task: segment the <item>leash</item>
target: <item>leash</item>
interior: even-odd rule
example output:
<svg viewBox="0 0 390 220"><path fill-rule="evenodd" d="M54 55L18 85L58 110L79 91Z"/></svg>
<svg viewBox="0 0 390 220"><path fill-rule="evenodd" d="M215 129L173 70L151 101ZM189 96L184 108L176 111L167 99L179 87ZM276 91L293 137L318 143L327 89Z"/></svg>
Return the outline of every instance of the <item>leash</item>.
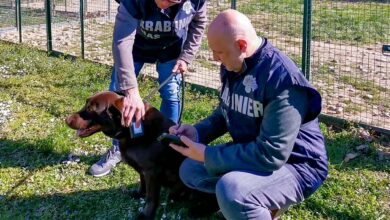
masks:
<svg viewBox="0 0 390 220"><path fill-rule="evenodd" d="M181 122L181 120L184 107L184 101L185 85L184 73L179 73L171 72L173 73L156 88L150 92L149 93L143 100L147 101L151 99L153 95L170 81L175 75L180 74L181 74L182 77L181 88L182 86L181 103L179 107L179 114L178 125L180 128ZM180 89L178 92L180 97Z"/></svg>

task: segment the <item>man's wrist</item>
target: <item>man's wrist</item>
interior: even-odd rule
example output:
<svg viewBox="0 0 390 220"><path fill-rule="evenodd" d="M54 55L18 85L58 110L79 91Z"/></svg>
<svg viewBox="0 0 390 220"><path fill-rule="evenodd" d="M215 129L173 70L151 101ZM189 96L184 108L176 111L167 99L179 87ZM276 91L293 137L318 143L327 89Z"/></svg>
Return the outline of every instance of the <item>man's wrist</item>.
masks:
<svg viewBox="0 0 390 220"><path fill-rule="evenodd" d="M134 87L132 88L131 88L123 90L123 92L125 95L126 96L137 95L137 93L139 97L139 94L138 87Z"/></svg>
<svg viewBox="0 0 390 220"><path fill-rule="evenodd" d="M185 62L188 66L190 63L190 58L189 60L187 56L182 56L178 58L178 62L179 60Z"/></svg>

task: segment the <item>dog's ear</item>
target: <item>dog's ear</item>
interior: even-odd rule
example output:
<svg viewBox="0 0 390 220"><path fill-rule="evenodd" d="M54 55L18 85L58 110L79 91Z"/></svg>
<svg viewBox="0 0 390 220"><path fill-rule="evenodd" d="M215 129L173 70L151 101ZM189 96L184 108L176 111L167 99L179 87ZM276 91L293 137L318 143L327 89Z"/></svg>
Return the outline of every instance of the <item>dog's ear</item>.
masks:
<svg viewBox="0 0 390 220"><path fill-rule="evenodd" d="M124 99L124 97L119 97L121 98L116 99L114 102L113 106L122 113L123 113Z"/></svg>

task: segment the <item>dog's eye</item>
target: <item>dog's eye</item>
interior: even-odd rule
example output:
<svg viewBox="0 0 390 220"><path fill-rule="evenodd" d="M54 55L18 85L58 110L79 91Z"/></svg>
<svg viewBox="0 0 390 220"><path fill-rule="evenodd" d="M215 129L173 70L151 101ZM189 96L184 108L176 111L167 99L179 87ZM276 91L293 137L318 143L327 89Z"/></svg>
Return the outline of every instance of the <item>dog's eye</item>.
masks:
<svg viewBox="0 0 390 220"><path fill-rule="evenodd" d="M90 112L94 112L95 110L95 106L92 104L91 104L87 107L87 111Z"/></svg>
<svg viewBox="0 0 390 220"><path fill-rule="evenodd" d="M92 112L99 110L98 109L98 103L91 102L88 104L87 111Z"/></svg>

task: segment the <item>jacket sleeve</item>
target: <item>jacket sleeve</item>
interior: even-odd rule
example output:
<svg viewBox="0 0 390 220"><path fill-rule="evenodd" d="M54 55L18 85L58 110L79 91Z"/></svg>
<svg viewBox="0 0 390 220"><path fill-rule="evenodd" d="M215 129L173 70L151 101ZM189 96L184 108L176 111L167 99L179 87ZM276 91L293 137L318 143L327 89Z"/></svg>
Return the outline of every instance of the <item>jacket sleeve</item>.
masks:
<svg viewBox="0 0 390 220"><path fill-rule="evenodd" d="M207 20L207 5L206 1L200 0L202 3L196 13L189 25L188 30L186 41L184 42L183 49L179 57L179 59L183 60L188 63L192 62L195 56L195 54L198 50L200 46L203 34L206 26Z"/></svg>
<svg viewBox="0 0 390 220"><path fill-rule="evenodd" d="M114 61L114 65L116 72L118 86L119 90L125 90L136 87L138 86L134 68L134 64L132 52L136 31L138 24L138 20L133 17L127 10L123 4L121 3L118 10L115 21L113 37L113 42L112 49Z"/></svg>
<svg viewBox="0 0 390 220"><path fill-rule="evenodd" d="M264 110L264 114L259 133L255 140L245 143L224 144L213 147L207 147L205 153L205 167L210 175L219 175L234 170L250 170L260 172L271 172L277 170L286 163L291 153L303 119L307 111L308 105L308 101L306 91L295 87L292 87L283 91L267 104Z"/></svg>
<svg viewBox="0 0 390 220"><path fill-rule="evenodd" d="M194 125L197 131L198 138L198 142L202 143L207 144L226 133L227 129L225 119L222 114L221 108L219 106L209 117L199 122L198 124Z"/></svg>

